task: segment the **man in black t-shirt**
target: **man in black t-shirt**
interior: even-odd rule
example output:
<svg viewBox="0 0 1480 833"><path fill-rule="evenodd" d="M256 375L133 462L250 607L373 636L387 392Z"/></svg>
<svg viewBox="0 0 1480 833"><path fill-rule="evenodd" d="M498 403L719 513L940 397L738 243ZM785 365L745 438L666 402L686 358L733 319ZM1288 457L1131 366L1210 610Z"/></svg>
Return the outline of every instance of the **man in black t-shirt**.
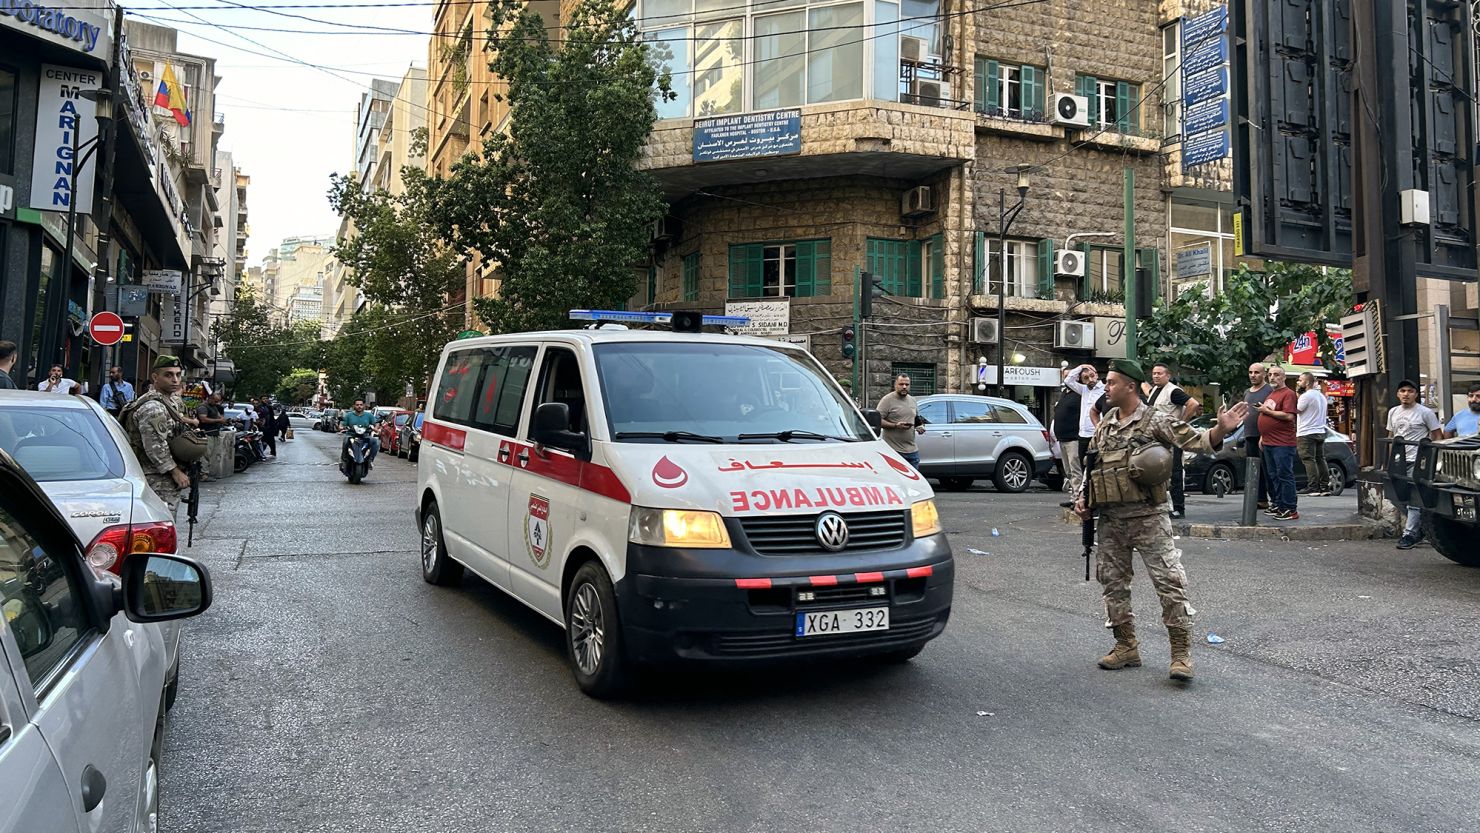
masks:
<svg viewBox="0 0 1480 833"><path fill-rule="evenodd" d="M1064 480L1062 490L1067 493L1072 490L1074 482L1078 480L1081 469L1081 458L1079 454L1079 422L1081 410L1081 398L1080 394L1061 383L1059 400L1055 406L1052 420L1054 437L1059 443L1061 449L1058 464ZM1067 375L1067 367L1061 371L1061 378Z"/></svg>
<svg viewBox="0 0 1480 833"><path fill-rule="evenodd" d="M196 410L196 415L203 433L210 435L218 435L227 422L221 405L222 399L220 393L212 393Z"/></svg>
<svg viewBox="0 0 1480 833"><path fill-rule="evenodd" d="M1191 397L1171 380L1170 368L1166 363L1158 362L1152 366L1151 374L1152 384L1145 398L1150 407L1164 412L1182 421L1190 421L1202 411L1202 404ZM1172 453L1173 459L1173 470L1170 490L1172 503L1171 518L1178 519L1185 517L1185 487L1182 449L1174 448Z"/></svg>

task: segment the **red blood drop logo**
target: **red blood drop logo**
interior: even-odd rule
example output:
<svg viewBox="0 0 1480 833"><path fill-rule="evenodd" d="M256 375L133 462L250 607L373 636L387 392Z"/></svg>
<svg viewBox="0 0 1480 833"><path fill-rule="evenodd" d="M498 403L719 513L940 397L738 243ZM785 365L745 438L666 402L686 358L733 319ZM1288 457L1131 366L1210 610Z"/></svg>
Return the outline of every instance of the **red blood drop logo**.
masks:
<svg viewBox="0 0 1480 833"><path fill-rule="evenodd" d="M887 462L889 466L902 475L912 480L920 480L919 473L906 463L892 456L881 454L880 456Z"/></svg>
<svg viewBox="0 0 1480 833"><path fill-rule="evenodd" d="M655 484L664 488L679 488L686 484L688 480L687 472L672 461L666 455L658 461L653 470L652 477Z"/></svg>

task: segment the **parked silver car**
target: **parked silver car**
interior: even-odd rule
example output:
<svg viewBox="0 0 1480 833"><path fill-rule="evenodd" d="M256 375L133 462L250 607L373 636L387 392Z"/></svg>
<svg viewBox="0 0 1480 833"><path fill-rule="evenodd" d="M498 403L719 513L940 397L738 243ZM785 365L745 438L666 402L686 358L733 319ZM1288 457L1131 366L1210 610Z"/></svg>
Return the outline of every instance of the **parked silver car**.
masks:
<svg viewBox="0 0 1480 833"><path fill-rule="evenodd" d="M1000 492L1024 492L1036 477L1043 475L1053 466L1049 435L1042 425L1024 406L1006 399L963 394L952 394L921 397L918 414L925 422L925 433L918 438L922 474L939 481L942 487L949 490L968 488L976 479L991 478Z"/></svg>
<svg viewBox="0 0 1480 833"><path fill-rule="evenodd" d="M159 772L166 721L166 657L158 623L199 614L211 603L211 585L205 567L178 555L135 553L122 563L121 590L89 568L81 543L48 497L9 455L0 451L0 833L132 833L157 830Z"/></svg>

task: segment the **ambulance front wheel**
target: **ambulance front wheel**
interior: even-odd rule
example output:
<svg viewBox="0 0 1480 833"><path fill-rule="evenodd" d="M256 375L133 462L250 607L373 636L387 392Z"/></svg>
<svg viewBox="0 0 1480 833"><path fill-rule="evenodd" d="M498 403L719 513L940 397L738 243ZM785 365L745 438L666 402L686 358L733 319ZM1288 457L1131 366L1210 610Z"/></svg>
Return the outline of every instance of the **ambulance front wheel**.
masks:
<svg viewBox="0 0 1480 833"><path fill-rule="evenodd" d="M615 592L611 580L599 562L591 561L579 567L571 582L565 600L566 639L569 661L578 685L587 695L600 699L618 696L626 690L630 676L624 648Z"/></svg>
<svg viewBox="0 0 1480 833"><path fill-rule="evenodd" d="M432 585L445 586L456 584L462 579L464 571L463 565L451 559L448 554L442 532L439 510L435 502L430 502L423 514L421 546L421 556L423 579Z"/></svg>

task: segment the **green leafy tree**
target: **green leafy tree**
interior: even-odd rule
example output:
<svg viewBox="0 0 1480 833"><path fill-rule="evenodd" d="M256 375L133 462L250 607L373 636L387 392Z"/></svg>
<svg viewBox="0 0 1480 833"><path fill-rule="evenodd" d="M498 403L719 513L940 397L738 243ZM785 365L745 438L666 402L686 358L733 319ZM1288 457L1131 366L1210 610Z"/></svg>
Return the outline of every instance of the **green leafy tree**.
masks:
<svg viewBox="0 0 1480 833"><path fill-rule="evenodd" d="M1141 322L1139 336L1142 358L1151 361L1165 361L1179 369L1188 380L1218 383L1233 402L1232 394L1247 387L1247 365L1279 355L1286 345L1305 332L1317 332L1325 362L1331 366L1333 347L1325 332L1325 323L1338 320L1353 301L1350 271L1306 265L1270 262L1262 273L1242 268L1225 279L1223 292L1209 299L1198 289L1190 289L1177 298L1156 307L1151 318Z"/></svg>
<svg viewBox="0 0 1480 833"><path fill-rule="evenodd" d="M318 371L310 369L298 368L292 371L281 379L274 393L279 401L296 405L309 401L318 390Z"/></svg>
<svg viewBox="0 0 1480 833"><path fill-rule="evenodd" d="M485 141L481 155L470 155L457 162L446 179L430 181L438 235L456 250L499 266L499 297L478 299L474 311L494 333L565 327L570 308L615 306L637 291L635 264L647 256L648 230L666 209L657 181L635 167L656 118L655 95L668 93L667 75L659 73L625 6L600 0L580 0L561 24L559 44L551 41L543 19L521 0L494 0L489 7L489 68L508 82L509 128Z"/></svg>
<svg viewBox="0 0 1480 833"><path fill-rule="evenodd" d="M238 373L234 387L237 397L268 395L274 392L283 378L292 370L305 364L302 360L318 339L318 325L311 322L302 322L290 327L282 326L274 321L266 304L258 300L252 289L244 286L240 288L228 315L217 318L215 322L215 335L221 344L220 354L233 362Z"/></svg>

